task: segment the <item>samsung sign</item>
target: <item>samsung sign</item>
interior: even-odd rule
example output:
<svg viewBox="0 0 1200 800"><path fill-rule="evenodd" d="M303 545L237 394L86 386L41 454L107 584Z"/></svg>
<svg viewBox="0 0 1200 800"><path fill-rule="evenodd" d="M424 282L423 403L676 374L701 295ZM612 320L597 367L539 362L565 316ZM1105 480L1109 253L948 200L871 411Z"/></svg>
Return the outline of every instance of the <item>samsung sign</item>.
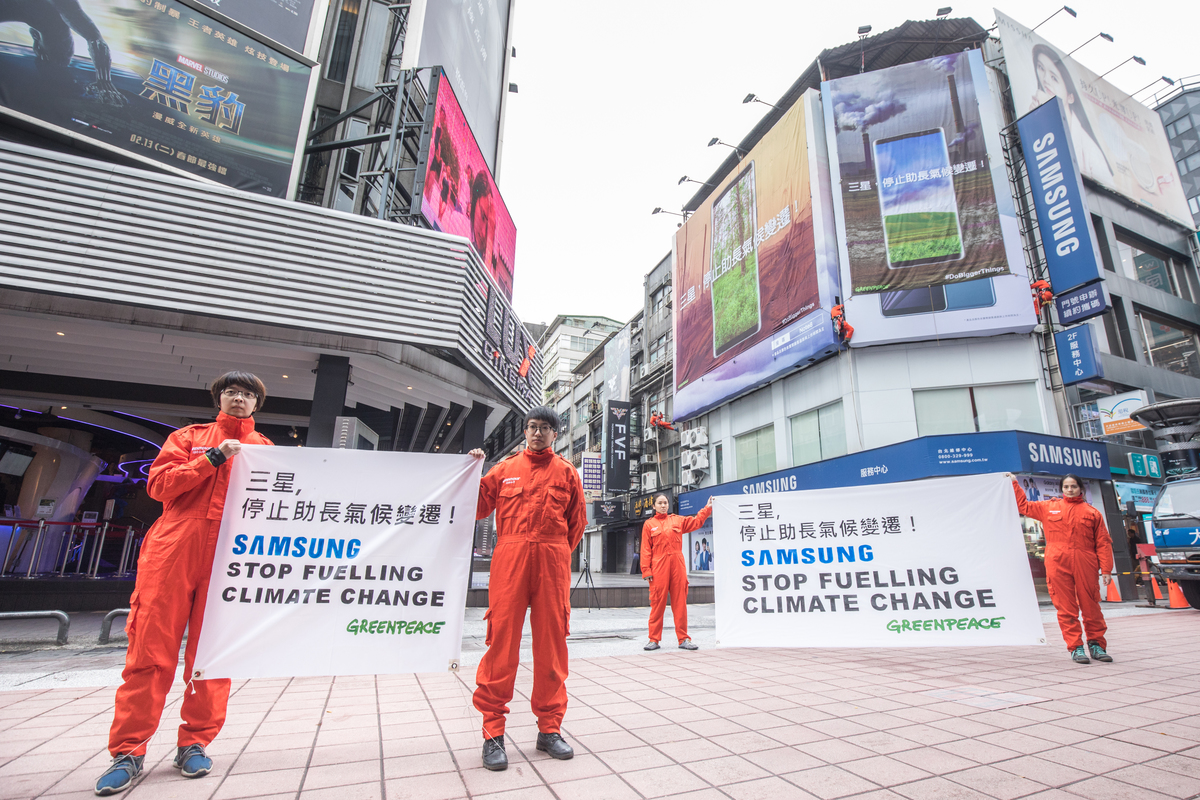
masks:
<svg viewBox="0 0 1200 800"><path fill-rule="evenodd" d="M744 480L701 489L680 495L678 514L696 514L712 495L751 494L902 482L932 477L1005 472L1056 475L1075 474L1084 479L1112 480L1104 443L1016 431L943 435L924 437Z"/></svg>
<svg viewBox="0 0 1200 800"><path fill-rule="evenodd" d="M1017 125L1029 175L1052 290L1057 295L1101 278L1100 259L1088 211L1083 199L1083 187L1078 173L1061 101L1057 96L1052 98L1017 121Z"/></svg>

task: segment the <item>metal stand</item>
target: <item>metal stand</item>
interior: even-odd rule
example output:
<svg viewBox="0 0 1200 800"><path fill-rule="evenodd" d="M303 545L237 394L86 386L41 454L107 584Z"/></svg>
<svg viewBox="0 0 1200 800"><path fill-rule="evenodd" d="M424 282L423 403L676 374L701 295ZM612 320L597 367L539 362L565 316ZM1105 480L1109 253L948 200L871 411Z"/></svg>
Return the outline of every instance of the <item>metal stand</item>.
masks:
<svg viewBox="0 0 1200 800"><path fill-rule="evenodd" d="M590 601L594 601L594 606L597 611L601 610L598 595L590 571L587 558L581 556L581 573L570 593L571 600L576 589L580 588L581 584L585 585ZM589 602L587 607L589 612L592 610L593 603Z"/></svg>

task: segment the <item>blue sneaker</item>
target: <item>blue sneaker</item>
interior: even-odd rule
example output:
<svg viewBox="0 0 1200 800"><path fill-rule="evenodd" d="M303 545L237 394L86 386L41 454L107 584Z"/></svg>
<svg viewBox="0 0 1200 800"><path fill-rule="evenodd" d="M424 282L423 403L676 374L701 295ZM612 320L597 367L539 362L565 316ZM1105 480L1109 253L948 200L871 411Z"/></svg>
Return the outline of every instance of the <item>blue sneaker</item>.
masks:
<svg viewBox="0 0 1200 800"><path fill-rule="evenodd" d="M107 796L119 793L129 788L137 776L141 773L144 756L126 755L117 755L107 770L97 781L94 788L95 794L99 796Z"/></svg>
<svg viewBox="0 0 1200 800"><path fill-rule="evenodd" d="M179 747L173 765L176 769L180 769L183 777L190 778L197 778L206 775L211 771L213 762L206 754L203 746L199 744L194 744L184 747Z"/></svg>

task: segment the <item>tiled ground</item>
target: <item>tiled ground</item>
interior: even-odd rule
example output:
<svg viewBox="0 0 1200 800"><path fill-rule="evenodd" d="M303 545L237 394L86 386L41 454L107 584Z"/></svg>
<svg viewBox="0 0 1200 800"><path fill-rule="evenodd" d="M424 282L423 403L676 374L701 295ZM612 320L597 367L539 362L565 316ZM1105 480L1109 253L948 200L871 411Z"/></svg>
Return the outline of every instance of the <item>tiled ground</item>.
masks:
<svg viewBox="0 0 1200 800"><path fill-rule="evenodd" d="M138 800L266 798L424 799L657 798L906 798L913 800L1038 797L1047 800L1147 800L1200 797L1200 614L1189 610L1116 618L1109 625L1115 664L1073 665L1062 647L900 650L665 650L647 655L631 643L629 655L574 660L568 687L572 697L563 731L577 751L573 761L555 762L532 749L536 731L527 703L531 674L523 664L509 727L509 771L489 774L479 766L479 718L470 705L473 674L244 681L235 685L226 729L210 749L217 767L207 779L184 781L171 767L179 685L152 746L147 777L126 796ZM84 797L109 760L103 746L112 711L113 688L0 692L0 798Z"/></svg>

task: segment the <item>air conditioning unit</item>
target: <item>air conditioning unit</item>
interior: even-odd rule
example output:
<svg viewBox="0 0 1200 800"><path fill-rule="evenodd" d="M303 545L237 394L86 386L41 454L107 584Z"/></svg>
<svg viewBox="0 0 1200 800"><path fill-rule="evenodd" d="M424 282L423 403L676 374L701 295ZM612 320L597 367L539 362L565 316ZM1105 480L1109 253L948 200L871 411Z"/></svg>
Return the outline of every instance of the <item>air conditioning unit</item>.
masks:
<svg viewBox="0 0 1200 800"><path fill-rule="evenodd" d="M680 475L681 483L685 486L694 486L700 482L700 474L689 469L682 469Z"/></svg>
<svg viewBox="0 0 1200 800"><path fill-rule="evenodd" d="M691 441L692 437L692 432L689 428L684 430L680 431L680 446L685 449L692 447Z"/></svg>
<svg viewBox="0 0 1200 800"><path fill-rule="evenodd" d="M709 444L709 440L706 427L700 426L691 429L692 439L691 447L705 447Z"/></svg>
<svg viewBox="0 0 1200 800"><path fill-rule="evenodd" d="M693 452L691 451L685 450L680 453L680 463L681 469L686 470L692 469L692 458Z"/></svg>
<svg viewBox="0 0 1200 800"><path fill-rule="evenodd" d="M646 426L643 431L643 441L646 443L655 443L657 447L658 428L651 426Z"/></svg>
<svg viewBox="0 0 1200 800"><path fill-rule="evenodd" d="M644 473L641 477L641 486L643 494L655 491L657 488L657 477L655 473L652 472L648 473Z"/></svg>
<svg viewBox="0 0 1200 800"><path fill-rule="evenodd" d="M658 456L655 454L644 454L641 459L643 464L656 464L658 461Z"/></svg>
<svg viewBox="0 0 1200 800"><path fill-rule="evenodd" d="M707 449L698 449L691 451L691 469L696 470L707 470L709 467L709 457Z"/></svg>

